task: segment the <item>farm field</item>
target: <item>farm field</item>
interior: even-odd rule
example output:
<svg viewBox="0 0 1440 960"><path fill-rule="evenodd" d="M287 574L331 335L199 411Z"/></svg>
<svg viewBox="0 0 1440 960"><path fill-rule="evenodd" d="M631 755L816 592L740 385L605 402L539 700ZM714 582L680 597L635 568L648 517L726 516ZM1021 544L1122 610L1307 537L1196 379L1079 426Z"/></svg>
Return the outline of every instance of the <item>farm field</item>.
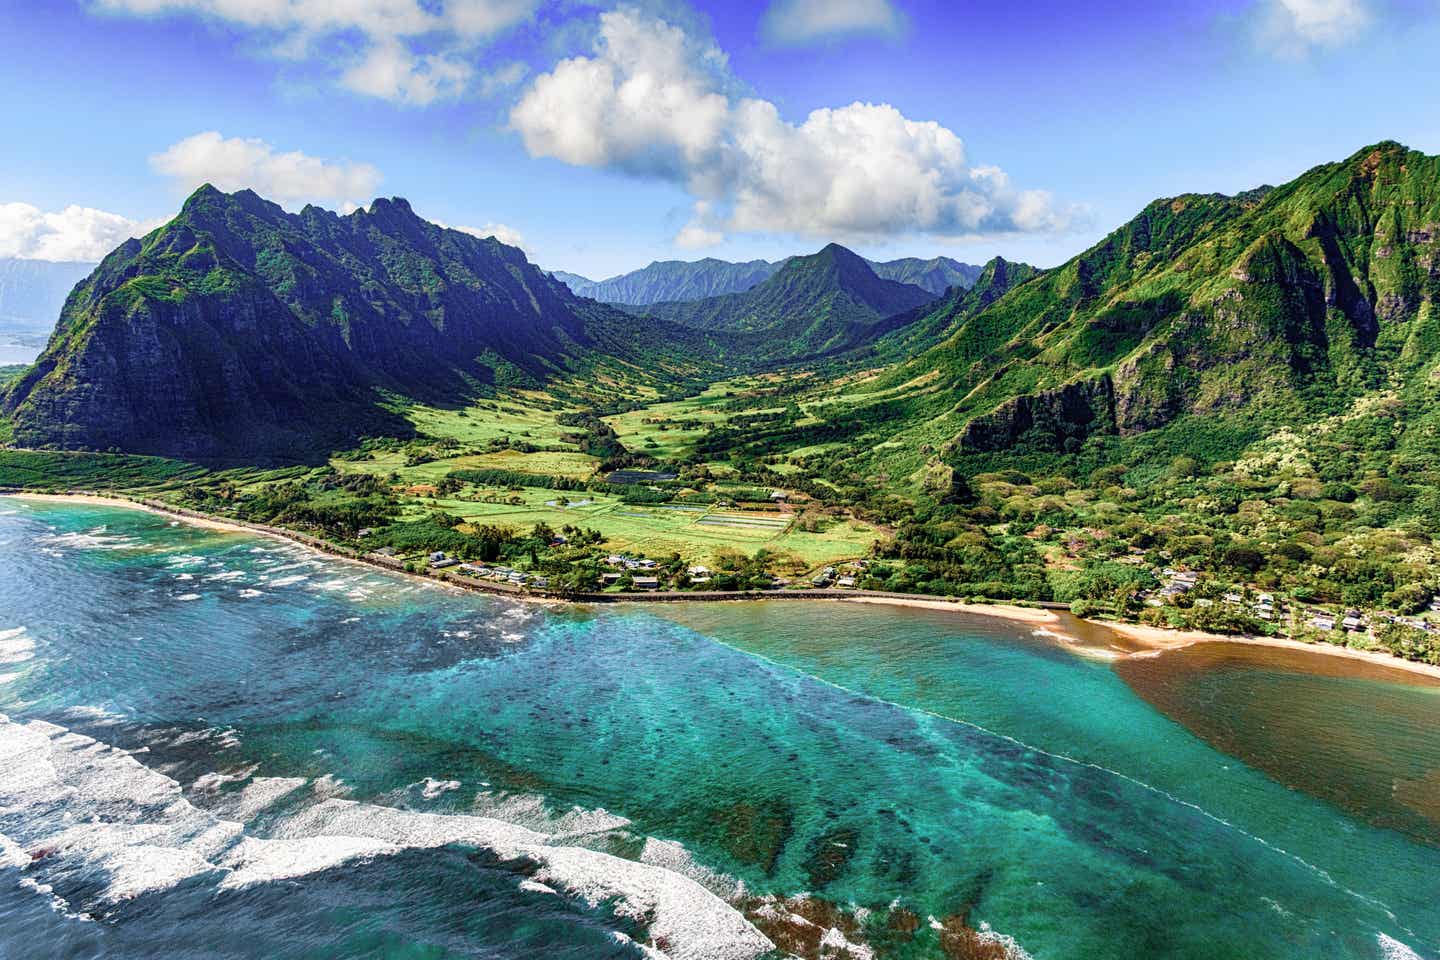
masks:
<svg viewBox="0 0 1440 960"><path fill-rule="evenodd" d="M625 503L620 497L590 492L559 493L546 489L527 487L518 489L490 489L449 497L414 498L408 501L403 519L420 519L437 508L475 525L508 525L524 531L541 522L557 530L568 524L600 531L609 550L661 557L678 552L687 562L703 563L712 559L718 550L737 550L749 555L762 548L774 553L790 554L807 568L865 555L876 535L872 527L852 521L836 521L817 533L800 530L783 514L744 514L731 510L713 511L704 506Z"/></svg>

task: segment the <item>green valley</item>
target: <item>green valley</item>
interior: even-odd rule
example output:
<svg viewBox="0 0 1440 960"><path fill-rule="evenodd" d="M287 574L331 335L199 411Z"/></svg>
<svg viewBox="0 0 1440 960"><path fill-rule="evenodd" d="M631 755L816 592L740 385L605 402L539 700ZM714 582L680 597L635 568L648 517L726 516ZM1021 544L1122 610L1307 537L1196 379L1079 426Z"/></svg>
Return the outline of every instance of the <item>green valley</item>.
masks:
<svg viewBox="0 0 1440 960"><path fill-rule="evenodd" d="M124 489L223 516L296 528L427 569L431 555L504 566L510 581L543 590L812 589L818 585L973 599L1068 604L1075 612L1169 625L1340 642L1440 663L1440 317L1440 160L1385 142L1272 189L1160 199L1091 249L1049 271L997 259L941 291L887 277L840 245L788 260L744 290L613 308L578 296L512 249L427 225L396 200L341 218L318 210L289 216L254 196L198 192L174 222L118 251L78 287L38 365L11 380L5 402L11 446L0 459L0 485L33 489ZM165 348L139 353L134 324L150 324ZM228 378L224 405L196 392L216 374Z"/></svg>

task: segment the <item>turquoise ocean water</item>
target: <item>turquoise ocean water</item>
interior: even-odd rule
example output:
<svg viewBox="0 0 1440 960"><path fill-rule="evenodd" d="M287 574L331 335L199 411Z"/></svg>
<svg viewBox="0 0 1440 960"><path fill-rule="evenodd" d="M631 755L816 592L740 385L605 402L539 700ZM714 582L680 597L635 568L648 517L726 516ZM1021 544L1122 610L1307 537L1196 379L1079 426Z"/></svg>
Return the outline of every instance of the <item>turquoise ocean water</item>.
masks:
<svg viewBox="0 0 1440 960"><path fill-rule="evenodd" d="M1044 958L1440 958L1440 847L1424 796L1440 768L1438 688L1351 676L1309 681L1243 663L1188 673L1167 696L1186 705L1213 703L1233 720L1219 733L1167 717L1108 664L1079 659L1023 626L950 614L851 604L775 603L553 610L452 592L315 556L288 544L191 528L136 511L0 499L0 745L0 957L641 957L643 942L679 958L761 954L747 921L759 898L806 894L845 909L880 956L944 956L936 925L953 916L1013 939L1012 954ZM1294 789L1286 770L1324 765L1334 756L1358 787L1341 796ZM922 920L900 936L882 920L899 907ZM1363 791L1364 754L1393 784ZM1277 737L1276 716L1314 719Z"/></svg>

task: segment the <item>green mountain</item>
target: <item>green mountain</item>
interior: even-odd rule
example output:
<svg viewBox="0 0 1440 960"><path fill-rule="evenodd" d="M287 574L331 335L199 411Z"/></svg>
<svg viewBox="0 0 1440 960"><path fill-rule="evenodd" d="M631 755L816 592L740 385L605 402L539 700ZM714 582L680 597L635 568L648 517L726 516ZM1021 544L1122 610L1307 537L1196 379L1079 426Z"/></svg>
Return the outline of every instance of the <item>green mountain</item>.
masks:
<svg viewBox="0 0 1440 960"><path fill-rule="evenodd" d="M1014 284L981 310L952 294L927 318L913 319L895 336L937 334L943 339L873 378L871 400L848 403L842 417L795 432L795 444L848 436L860 456L889 440L893 467L914 469L930 449L957 465L967 456L1034 451L1075 452L1104 440L1175 435L1172 448L1205 459L1224 459L1265 431L1347 413L1359 403L1386 403L1415 414L1437 409L1440 366L1440 160L1387 142L1310 171L1287 185L1230 196L1190 194L1154 201L1140 215L1067 263Z"/></svg>
<svg viewBox="0 0 1440 960"><path fill-rule="evenodd" d="M980 277L985 267L963 263L947 257L940 256L929 260L910 257L884 262L869 261L876 274L883 278L918 286L937 296L945 293L949 287L970 288Z"/></svg>
<svg viewBox="0 0 1440 960"><path fill-rule="evenodd" d="M652 337L638 335L633 317L573 295L567 287L530 264L518 249L437 226L417 217L403 199L382 200L344 217L312 206L294 215L248 191L226 195L207 185L196 191L173 220L141 240L126 241L70 294L48 346L33 368L9 388L4 400L17 443L207 457L290 457L369 433L407 434L410 426L386 409L401 396L443 403L487 392L497 385L527 385L586 374L596 387L662 376L683 378L684 371L666 366Z"/></svg>
<svg viewBox="0 0 1440 960"><path fill-rule="evenodd" d="M749 291L698 300L657 303L632 309L708 336L716 354L731 361L741 357L752 363L789 362L853 349L867 344L889 329L883 321L934 300L932 295L921 288L880 278L865 259L836 244L830 244L814 255L789 258L774 275Z"/></svg>
<svg viewBox="0 0 1440 960"><path fill-rule="evenodd" d="M762 283L784 267L789 258L774 262L759 260L738 263L707 258L697 261L656 261L641 269L598 282L566 271L553 271L552 275L568 285L577 295L626 306L642 306L660 302L695 300L732 293L743 293ZM885 262L867 261L876 274L882 278L918 286L939 297L951 286L970 287L984 269L945 257L931 259L907 258Z"/></svg>
<svg viewBox="0 0 1440 960"><path fill-rule="evenodd" d="M736 263L710 258L692 262L676 261L656 261L641 269L600 281L593 281L575 274L557 271L552 274L569 286L577 295L605 302L634 306L666 301L692 300L749 290L770 277L783 266L784 261L772 263L762 260Z"/></svg>

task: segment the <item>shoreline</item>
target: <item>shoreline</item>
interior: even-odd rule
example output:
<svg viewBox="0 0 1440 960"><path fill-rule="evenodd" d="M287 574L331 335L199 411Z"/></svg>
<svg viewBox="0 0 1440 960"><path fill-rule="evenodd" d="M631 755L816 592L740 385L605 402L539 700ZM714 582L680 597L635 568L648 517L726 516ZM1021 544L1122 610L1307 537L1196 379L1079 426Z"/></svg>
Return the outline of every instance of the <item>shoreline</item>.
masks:
<svg viewBox="0 0 1440 960"><path fill-rule="evenodd" d="M1113 662L1181 650L1194 644L1227 643L1283 649L1351 659L1440 680L1440 666L1403 659L1382 651L1369 651L1329 644L1311 644L1283 638L1216 634L1074 617L1063 604L1034 605L972 603L940 596L878 593L851 590L691 592L620 594L582 594L572 597L550 595L443 572L436 576L404 570L402 562L372 554L351 552L316 537L287 529L226 519L159 502L110 494L72 493L58 494L0 490L0 496L48 502L84 504L140 510L218 532L260 535L295 543L334 558L394 573L438 587L465 590L545 606L569 604L670 602L691 603L784 600L828 601L892 606L990 617L1034 626L1076 657Z"/></svg>
<svg viewBox="0 0 1440 960"><path fill-rule="evenodd" d="M1152 657L1162 653L1176 651L1198 644L1222 643L1290 650L1338 657L1366 662L1377 666L1401 670L1440 680L1440 666L1404 659L1382 651L1359 649L1327 643L1308 643L1286 638L1245 635L1226 635L1116 622L1090 621L1141 644L1145 648L1127 654L1124 658Z"/></svg>

